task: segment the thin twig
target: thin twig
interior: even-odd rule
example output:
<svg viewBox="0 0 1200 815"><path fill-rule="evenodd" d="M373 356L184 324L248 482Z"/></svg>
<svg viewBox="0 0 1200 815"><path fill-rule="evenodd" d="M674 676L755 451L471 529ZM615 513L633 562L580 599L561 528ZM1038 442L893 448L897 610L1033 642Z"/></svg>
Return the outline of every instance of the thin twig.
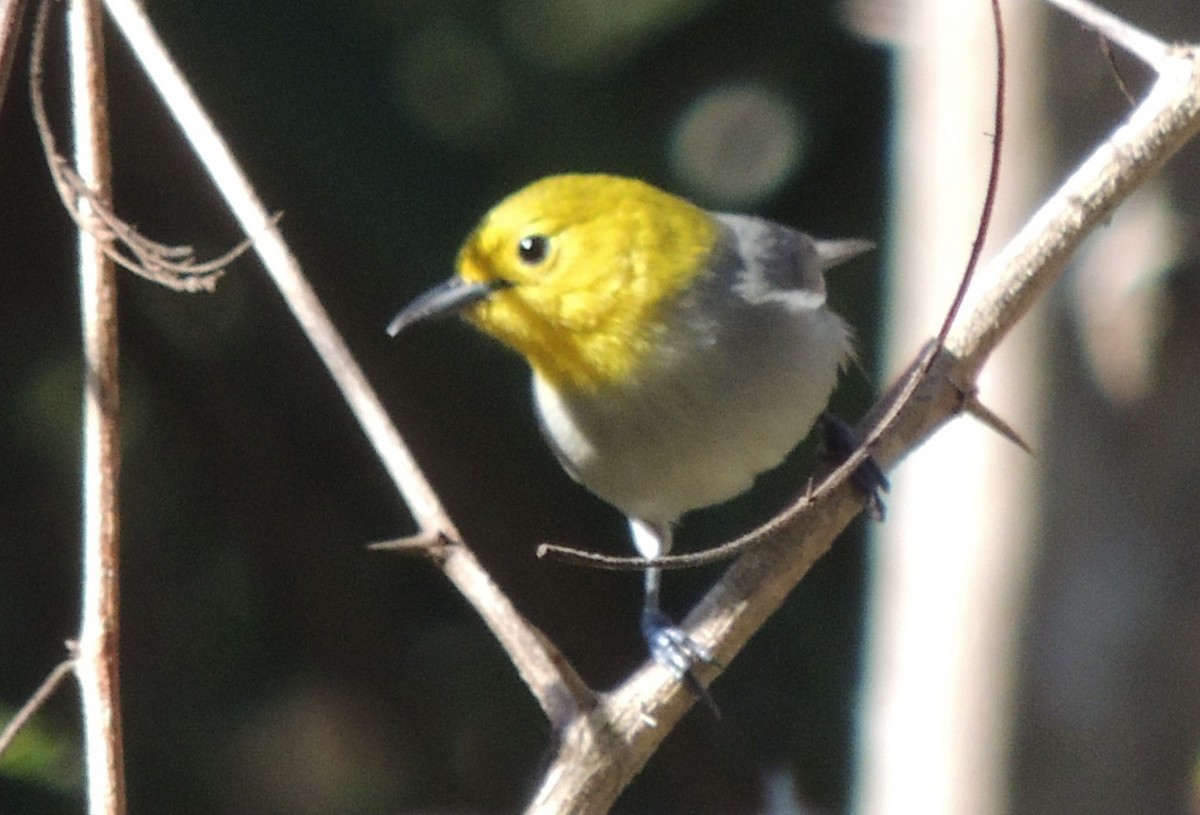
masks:
<svg viewBox="0 0 1200 815"><path fill-rule="evenodd" d="M105 0L106 7L183 133L246 234L255 236L254 248L306 336L313 345L420 527L419 534L437 535L449 542L437 560L444 573L475 609L501 644L546 714L556 724L592 705L591 693L559 651L517 611L466 546L366 378L238 164L153 29L141 6L134 0Z"/></svg>
<svg viewBox="0 0 1200 815"><path fill-rule="evenodd" d="M1128 22L1086 0L1045 0L1073 17L1083 24L1140 59L1157 72L1161 73L1170 66L1174 58L1173 47L1160 39L1134 26Z"/></svg>
<svg viewBox="0 0 1200 815"><path fill-rule="evenodd" d="M9 748L25 725L41 708L60 685L62 681L74 668L74 657L63 660L55 667L0 732L0 757Z"/></svg>
<svg viewBox="0 0 1200 815"><path fill-rule="evenodd" d="M84 390L83 583L80 630L75 665L81 692L89 809L93 814L122 815L126 810L119 666L119 592L120 562L118 496L120 461L118 355L115 269L102 246L89 229L79 229L80 286L85 372ZM98 197L108 199L112 185L101 20L99 0L71 0L68 13L75 161L81 178ZM85 219L93 207L86 198L76 203Z"/></svg>
<svg viewBox="0 0 1200 815"><path fill-rule="evenodd" d="M969 258L954 297L936 337L935 343L937 351L944 348L948 336L959 314L969 288L976 273L991 223L1000 181L1001 155L1004 133L1004 118L1007 76L1006 51L1002 17L998 0L991 0L991 6L996 54L996 80L992 135L993 143L987 186L978 223ZM921 375L927 374L934 355L929 354Z"/></svg>
<svg viewBox="0 0 1200 815"><path fill-rule="evenodd" d="M991 262L998 268L1005 269L1007 274L994 276L999 281L981 301L970 320L959 325L948 340L948 347L981 367L995 347L1050 286L1089 230L1107 221L1118 204L1154 174L1200 131L1200 46L1168 46L1118 19L1102 31L1112 42L1139 57L1169 55L1169 60L1149 63L1159 73L1148 94L1119 127L1074 172L1025 224L1021 231ZM1047 0L1055 5L1082 9L1092 15L1083 20L1090 24L1109 15L1079 0ZM974 381L978 368L966 370L966 381Z"/></svg>
<svg viewBox="0 0 1200 815"><path fill-rule="evenodd" d="M144 278L177 291L191 292L212 291L228 265L249 249L253 238L248 237L225 253L209 261L198 261L192 246L164 244L142 236L135 228L117 216L111 204L111 190L100 191L88 184L59 151L45 106L43 82L45 35L50 0L41 0L35 21L30 61L30 95L35 123L55 186L61 201L79 229L91 232L99 247L111 261Z"/></svg>
<svg viewBox="0 0 1200 815"><path fill-rule="evenodd" d="M2 114L12 67L14 63L25 9L25 0L0 0L0 114Z"/></svg>

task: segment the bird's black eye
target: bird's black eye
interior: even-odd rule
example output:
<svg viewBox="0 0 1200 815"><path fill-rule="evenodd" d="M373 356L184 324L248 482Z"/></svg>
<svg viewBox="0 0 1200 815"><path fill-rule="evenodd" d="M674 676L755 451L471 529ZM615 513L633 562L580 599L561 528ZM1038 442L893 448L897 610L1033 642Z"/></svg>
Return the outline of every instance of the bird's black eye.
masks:
<svg viewBox="0 0 1200 815"><path fill-rule="evenodd" d="M550 241L548 237L538 234L524 236L518 243L518 255L522 262L529 266L537 265L544 261L548 254L550 246Z"/></svg>

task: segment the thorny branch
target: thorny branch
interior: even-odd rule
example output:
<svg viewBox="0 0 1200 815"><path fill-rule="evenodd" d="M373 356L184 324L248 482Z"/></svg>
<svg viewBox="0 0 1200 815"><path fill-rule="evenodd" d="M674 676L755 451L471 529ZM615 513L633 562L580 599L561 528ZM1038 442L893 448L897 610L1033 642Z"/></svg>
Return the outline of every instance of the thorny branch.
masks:
<svg viewBox="0 0 1200 815"><path fill-rule="evenodd" d="M1160 75L1147 97L1094 153L1084 161L987 268L987 278L997 280L972 312L956 322L943 350L934 354L925 377L870 450L880 464L887 468L956 415L968 409L977 375L993 351L1053 282L1083 238L1200 131L1200 46L1169 46L1081 0L1049 0L1151 64ZM647 665L607 696L593 715L573 722L529 812L604 812L694 700L670 674L656 665ZM726 666L861 508L862 500L845 483L831 492L816 491L801 513L772 539L755 546L738 558L684 622L687 633ZM870 427L891 409L902 386L926 364L922 354L864 421ZM845 478L855 463L850 460L829 478Z"/></svg>
<svg viewBox="0 0 1200 815"><path fill-rule="evenodd" d="M336 331L332 327L269 218L154 35L139 6L131 0L105 0L108 7L248 234L264 233L253 245L334 377L420 523L425 538L440 541L432 557L487 622L558 729L559 751L530 807L530 812L604 812L695 700L668 670L650 662L609 694L593 695L549 641L516 612L464 545ZM916 359L909 373L928 366L928 373L872 448L872 455L888 466L970 405L972 383L992 351L1057 276L1082 237L1200 130L1200 48L1167 45L1081 0L1047 0L1076 16L1108 39L1148 62L1160 75L1152 91L1121 127L1073 174L990 266L1000 281L967 320L957 323L943 350ZM843 482L839 488L814 493L803 512L774 538L739 558L685 621L689 634L727 664L861 508L861 501ZM150 275L183 278L182 288L202 287L217 274L212 264L195 264L182 248L140 241L133 229L104 220L105 242L123 241L137 262L148 254ZM102 205L106 200L83 189L57 156L41 104L41 23L35 44L36 110L57 185L74 216L74 196ZM880 417L895 401L895 388L872 413ZM852 459L830 477L844 479L856 462ZM719 669L710 666L701 678L709 682Z"/></svg>

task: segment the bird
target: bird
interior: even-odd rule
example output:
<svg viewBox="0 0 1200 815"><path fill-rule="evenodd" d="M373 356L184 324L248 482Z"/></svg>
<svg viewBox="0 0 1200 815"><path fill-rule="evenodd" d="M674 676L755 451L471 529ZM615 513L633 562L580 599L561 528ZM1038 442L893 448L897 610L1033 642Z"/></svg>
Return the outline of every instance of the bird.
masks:
<svg viewBox="0 0 1200 815"><path fill-rule="evenodd" d="M600 173L551 175L517 190L490 209L466 239L457 256L454 275L401 309L386 329L390 336L437 317L458 314L526 359L532 374L532 396L542 434L566 474L626 516L635 550L649 560L670 553L675 524L689 511L721 503L748 490L758 475L777 466L822 417L841 370L854 358L852 329L827 304L824 272L874 248L870 240L819 240L799 230L751 215L713 212L639 179ZM702 692L691 671L698 662L714 662L711 652L691 639L662 609L660 569L647 568L640 628L652 657ZM859 483L872 493L887 483L872 463Z"/></svg>

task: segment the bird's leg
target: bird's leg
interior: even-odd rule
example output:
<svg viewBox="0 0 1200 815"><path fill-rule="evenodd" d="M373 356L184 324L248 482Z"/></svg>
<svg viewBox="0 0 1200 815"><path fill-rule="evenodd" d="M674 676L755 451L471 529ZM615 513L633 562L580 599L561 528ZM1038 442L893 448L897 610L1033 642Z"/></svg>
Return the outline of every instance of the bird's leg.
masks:
<svg viewBox="0 0 1200 815"><path fill-rule="evenodd" d="M645 592L641 624L642 632L651 653L655 660L668 667L680 678L689 678L692 665L698 661L705 662L713 661L710 653L691 639L661 608L659 589L661 569L648 569L645 573Z"/></svg>
<svg viewBox="0 0 1200 815"><path fill-rule="evenodd" d="M886 507L880 493L889 491L890 483L875 460L869 455L855 470L850 478L853 484L867 497L868 507L876 520L883 521L886 514ZM821 416L826 451L832 460L841 461L850 456L861 444L858 435L848 423L825 411Z"/></svg>
<svg viewBox="0 0 1200 815"><path fill-rule="evenodd" d="M692 668L698 662L715 663L712 653L692 639L662 610L660 594L662 569L650 568L644 571L644 601L641 622L642 633L652 657L670 670L700 696L715 714L719 715L714 702L692 672ZM669 525L649 523L630 518L630 524L634 545L643 557L654 558L667 554L670 550L672 533Z"/></svg>

